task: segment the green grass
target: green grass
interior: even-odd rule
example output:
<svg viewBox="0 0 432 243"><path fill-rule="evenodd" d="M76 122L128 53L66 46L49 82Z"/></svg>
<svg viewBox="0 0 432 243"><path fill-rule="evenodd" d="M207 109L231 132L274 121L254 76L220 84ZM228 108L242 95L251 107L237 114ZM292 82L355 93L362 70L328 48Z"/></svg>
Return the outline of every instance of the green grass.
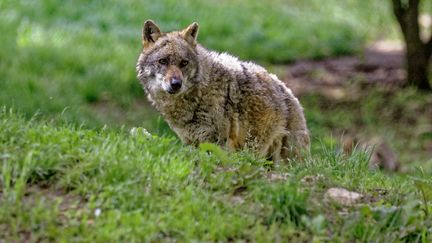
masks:
<svg viewBox="0 0 432 243"><path fill-rule="evenodd" d="M415 177L390 176L368 168L368 155L358 150L347 157L330 146L324 146L304 162L280 166L255 157L247 153L225 154L216 147L208 145L200 149L183 146L175 139L146 134L141 127L132 133L126 130L113 131L101 130L90 130L68 125L56 125L38 118L29 121L4 107L0 113L0 148L1 154L0 195L0 239L7 241L61 241L108 242L149 240L156 241L176 240L185 241L197 240L212 241L246 240L263 241L287 240L378 241L391 241L402 240L426 242L431 240L431 205L424 202L430 200L432 185L431 179L419 171ZM343 206L325 199L324 192L333 186L346 188L365 194L362 203L352 206ZM423 198L421 191L427 192Z"/></svg>

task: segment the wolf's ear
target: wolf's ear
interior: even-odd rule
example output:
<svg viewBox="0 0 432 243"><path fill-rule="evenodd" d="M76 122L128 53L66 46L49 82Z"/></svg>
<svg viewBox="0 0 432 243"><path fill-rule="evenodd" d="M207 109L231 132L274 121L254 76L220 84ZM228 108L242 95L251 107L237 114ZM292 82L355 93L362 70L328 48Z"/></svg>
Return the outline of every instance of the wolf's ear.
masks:
<svg viewBox="0 0 432 243"><path fill-rule="evenodd" d="M152 44L156 42L156 41L161 35L162 34L159 27L151 20L146 20L144 24L143 30L142 33L142 39L143 47L145 48Z"/></svg>
<svg viewBox="0 0 432 243"><path fill-rule="evenodd" d="M199 26L198 23L194 22L192 24L187 27L187 28L182 31L182 34L185 39L185 40L194 45L196 44L196 40L197 40Z"/></svg>

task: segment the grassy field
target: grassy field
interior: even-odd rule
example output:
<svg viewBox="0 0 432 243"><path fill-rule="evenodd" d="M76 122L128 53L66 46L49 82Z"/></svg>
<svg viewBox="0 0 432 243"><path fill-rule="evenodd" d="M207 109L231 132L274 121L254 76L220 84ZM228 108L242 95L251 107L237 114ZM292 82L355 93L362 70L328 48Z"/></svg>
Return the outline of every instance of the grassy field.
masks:
<svg viewBox="0 0 432 243"><path fill-rule="evenodd" d="M430 177L420 170L413 176L391 176L369 169L368 154L359 151L347 156L326 147L304 162L290 165L278 166L244 153L227 155L216 146L205 144L198 149L182 146L173 137L158 137L147 134L143 129L112 131L90 130L40 121L29 121L4 108L0 114L0 146L1 156L0 239L7 241L74 241L95 242L193 240L218 241L244 240L263 241L291 241L318 240L345 241L349 239L363 241L409 241L426 242L430 240L432 223L431 213L432 207L426 203L432 192ZM324 193L328 188L337 186L363 193L363 199L355 205L340 205L327 198Z"/></svg>
<svg viewBox="0 0 432 243"><path fill-rule="evenodd" d="M246 153L228 154L209 144L197 149L181 145L162 119L150 108L135 77L135 64L140 48L141 27L145 19L153 19L165 30L182 28L194 20L200 23L199 41L209 48L229 52L246 59L254 60L272 69L273 65L304 58L319 58L347 54L358 54L369 40L395 34L387 3L372 0L320 1L316 0L226 1L171 0L153 1L16 1L2 0L0 4L0 98L0 242L21 241L73 241L94 242L194 240L213 241L285 241L289 240L324 241L408 241L427 242L431 240L432 160L426 150L431 143L430 113L431 95L407 89L389 94L378 90L365 92L362 102L327 102L324 97L314 94L301 96L312 135L312 156L303 163L276 165ZM368 135L381 135L396 150L405 173L392 174L370 169L368 165L369 154L358 149L351 155L342 154L338 136L348 129L357 129ZM333 187L341 187L363 194L363 198L355 205L342 205L327 198L326 191Z"/></svg>

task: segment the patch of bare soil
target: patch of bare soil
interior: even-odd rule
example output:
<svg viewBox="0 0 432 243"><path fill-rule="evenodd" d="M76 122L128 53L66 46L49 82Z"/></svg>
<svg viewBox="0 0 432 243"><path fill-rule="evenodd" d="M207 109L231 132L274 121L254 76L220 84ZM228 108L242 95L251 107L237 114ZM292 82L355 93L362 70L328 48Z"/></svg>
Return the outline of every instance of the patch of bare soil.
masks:
<svg viewBox="0 0 432 243"><path fill-rule="evenodd" d="M346 56L321 60L302 60L288 66L288 71L283 79L293 91L295 94L300 96L306 93L313 93L317 92L327 97L335 99L353 98L357 98L359 90L363 90L369 87L378 85L387 88L391 90L403 86L405 82L405 71L403 67L403 51L402 47L399 43L387 42L378 42L367 48L361 56Z"/></svg>
<svg viewBox="0 0 432 243"><path fill-rule="evenodd" d="M61 214L69 210L78 210L84 208L85 200L81 197L71 192L67 192L63 189L59 189L54 186L38 186L34 185L27 188L26 192L25 192L23 200L26 204L30 205L34 205L37 200L42 200L46 202L52 206L53 205L58 202L58 208Z"/></svg>
<svg viewBox="0 0 432 243"><path fill-rule="evenodd" d="M20 202L24 210L25 210L42 205L48 210L54 207L59 211L53 211L58 213L58 223L66 228L70 221L70 215L74 215L76 217L84 213L87 209L85 199L75 193L69 192L52 185L29 185L26 189ZM5 224L0 224L0 243L7 241L2 241L2 236L10 237L15 234L19 234L13 237L19 237L20 242L43 242L49 240L42 238L33 238L34 236L33 232L28 229L18 228L18 231L14 233L10 231L10 226ZM0 202L3 196L0 188Z"/></svg>

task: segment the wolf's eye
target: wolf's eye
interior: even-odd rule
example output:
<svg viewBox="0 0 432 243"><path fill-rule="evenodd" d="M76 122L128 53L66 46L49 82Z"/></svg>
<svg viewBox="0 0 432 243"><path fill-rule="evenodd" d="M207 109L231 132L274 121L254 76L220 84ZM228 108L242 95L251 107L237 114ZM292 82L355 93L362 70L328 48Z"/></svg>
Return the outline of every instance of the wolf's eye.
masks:
<svg viewBox="0 0 432 243"><path fill-rule="evenodd" d="M180 63L180 67L184 67L188 65L189 63L190 62L186 60L182 60Z"/></svg>
<svg viewBox="0 0 432 243"><path fill-rule="evenodd" d="M158 59L160 60L158 61L161 65L165 65L169 63L168 62L167 58L160 58L162 59Z"/></svg>

